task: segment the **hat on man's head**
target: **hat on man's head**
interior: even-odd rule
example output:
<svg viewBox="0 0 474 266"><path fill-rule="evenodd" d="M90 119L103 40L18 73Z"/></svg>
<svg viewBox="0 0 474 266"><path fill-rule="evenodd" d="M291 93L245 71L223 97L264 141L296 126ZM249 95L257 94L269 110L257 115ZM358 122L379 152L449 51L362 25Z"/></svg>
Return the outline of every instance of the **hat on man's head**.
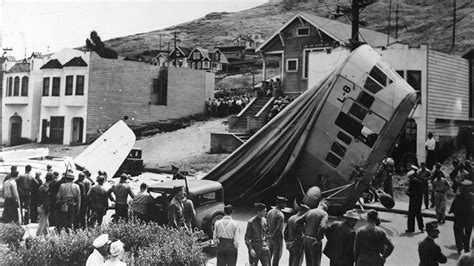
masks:
<svg viewBox="0 0 474 266"><path fill-rule="evenodd" d="M374 221L377 221L379 219L378 216L378 212L375 210L370 210L367 214L367 219Z"/></svg>
<svg viewBox="0 0 474 266"><path fill-rule="evenodd" d="M123 180L127 180L128 176L126 175L128 174L122 173L120 177L121 182Z"/></svg>
<svg viewBox="0 0 474 266"><path fill-rule="evenodd" d="M277 196L276 202L279 203L284 203L288 202L288 199L286 197L282 196Z"/></svg>
<svg viewBox="0 0 474 266"><path fill-rule="evenodd" d="M266 209L266 205L262 203L254 203L254 208L255 206L256 211L261 211Z"/></svg>
<svg viewBox="0 0 474 266"><path fill-rule="evenodd" d="M350 210L346 211L346 212L343 216L347 218L358 220L360 220L360 215L357 211L357 210L352 209L354 210Z"/></svg>
<svg viewBox="0 0 474 266"><path fill-rule="evenodd" d="M116 257L120 255L124 252L124 244L119 240L116 241L111 243L110 248L110 253L112 257Z"/></svg>
<svg viewBox="0 0 474 266"><path fill-rule="evenodd" d="M469 179L464 179L461 183L461 185L465 186L469 186L472 185L472 181L468 180Z"/></svg>
<svg viewBox="0 0 474 266"><path fill-rule="evenodd" d="M108 234L102 234L93 241L93 246L96 248L100 248L104 246L105 244L110 243Z"/></svg>
<svg viewBox="0 0 474 266"><path fill-rule="evenodd" d="M439 233L438 225L439 224L435 221L427 223L426 223L425 227L427 232L432 231L438 231Z"/></svg>
<svg viewBox="0 0 474 266"><path fill-rule="evenodd" d="M175 194L179 192L184 191L184 186L182 185L178 185L180 186L175 186L173 187L173 191Z"/></svg>
<svg viewBox="0 0 474 266"><path fill-rule="evenodd" d="M69 172L65 173L65 178L70 179L74 179L75 177L73 173Z"/></svg>

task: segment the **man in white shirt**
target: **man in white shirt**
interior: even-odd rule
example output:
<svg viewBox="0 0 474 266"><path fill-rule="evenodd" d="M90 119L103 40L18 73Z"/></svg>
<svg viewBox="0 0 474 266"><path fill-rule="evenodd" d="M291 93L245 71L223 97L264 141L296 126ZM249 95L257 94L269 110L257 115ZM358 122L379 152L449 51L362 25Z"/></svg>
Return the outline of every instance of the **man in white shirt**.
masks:
<svg viewBox="0 0 474 266"><path fill-rule="evenodd" d="M436 141L433 135L433 133L429 132L428 135L428 139L425 143L425 148L427 152L426 161L426 165L429 170L433 170L433 167L436 162L436 156L435 152L436 146Z"/></svg>
<svg viewBox="0 0 474 266"><path fill-rule="evenodd" d="M104 265L106 256L108 255L110 244L111 243L109 239L108 234L102 234L93 241L94 250L93 252L88 258L86 262L86 266L99 266Z"/></svg>
<svg viewBox="0 0 474 266"><path fill-rule="evenodd" d="M218 242L217 259L217 266L224 265L236 265L238 248L239 244L238 241L239 233L239 229L237 223L232 219L231 214L233 213L233 209L232 205L225 205L224 212L225 216L220 220L216 221L214 228L213 236L214 240Z"/></svg>

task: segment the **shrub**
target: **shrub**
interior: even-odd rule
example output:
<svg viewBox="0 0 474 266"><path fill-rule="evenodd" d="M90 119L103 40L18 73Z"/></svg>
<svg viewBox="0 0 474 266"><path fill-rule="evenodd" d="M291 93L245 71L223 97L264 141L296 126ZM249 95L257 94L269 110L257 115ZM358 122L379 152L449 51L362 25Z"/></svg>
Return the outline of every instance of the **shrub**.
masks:
<svg viewBox="0 0 474 266"><path fill-rule="evenodd" d="M14 223L10 223L6 224L0 224L0 242L6 244L11 247L16 249L19 245L25 232L25 229L19 225Z"/></svg>
<svg viewBox="0 0 474 266"><path fill-rule="evenodd" d="M122 260L129 265L201 265L205 263L207 257L197 243L198 235L181 229L170 229L153 223L145 224L131 219L128 223L123 221L102 227L71 231L70 233L63 232L35 238L29 238L20 245L19 238L11 237L12 241L16 246L11 245L7 248L0 248L1 265L85 265L86 260L93 250L92 243L95 238L102 233L108 233L111 240L120 239L125 245L125 253ZM8 225L8 232L16 233L20 226ZM4 224L0 232L7 231Z"/></svg>

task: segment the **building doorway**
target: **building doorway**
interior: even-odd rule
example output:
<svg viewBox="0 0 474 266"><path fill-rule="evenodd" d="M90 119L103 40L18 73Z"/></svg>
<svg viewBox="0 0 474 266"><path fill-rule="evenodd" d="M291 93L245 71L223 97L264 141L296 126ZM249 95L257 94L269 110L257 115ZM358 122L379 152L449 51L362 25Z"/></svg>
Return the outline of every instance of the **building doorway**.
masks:
<svg viewBox="0 0 474 266"><path fill-rule="evenodd" d="M416 123L414 119L408 119L401 133L399 138L398 143L391 153L392 158L395 160L396 165L396 169L401 172L405 172L409 170L410 165L414 164L418 165L416 153L417 139L417 127Z"/></svg>
<svg viewBox="0 0 474 266"><path fill-rule="evenodd" d="M64 117L58 117L51 117L50 122L50 135L49 142L52 143L63 144L64 132Z"/></svg>
<svg viewBox="0 0 474 266"><path fill-rule="evenodd" d="M47 135L48 124L48 120L47 119L43 119L42 122L41 138L41 142L44 143L48 143L48 139L49 139Z"/></svg>
<svg viewBox="0 0 474 266"><path fill-rule="evenodd" d="M13 146L18 145L21 143L22 123L22 119L20 116L16 115L10 117L10 145Z"/></svg>
<svg viewBox="0 0 474 266"><path fill-rule="evenodd" d="M72 119L72 132L71 143L73 144L82 143L83 141L83 130L84 124L83 119L79 117L76 117Z"/></svg>

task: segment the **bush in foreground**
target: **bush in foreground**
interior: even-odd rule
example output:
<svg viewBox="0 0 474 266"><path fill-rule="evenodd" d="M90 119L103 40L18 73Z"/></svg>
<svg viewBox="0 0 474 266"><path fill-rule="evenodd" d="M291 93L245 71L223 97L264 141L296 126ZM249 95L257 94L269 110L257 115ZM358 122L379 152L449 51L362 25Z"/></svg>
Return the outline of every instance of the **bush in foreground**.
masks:
<svg viewBox="0 0 474 266"><path fill-rule="evenodd" d="M208 259L197 243L197 235L183 230L171 229L152 223L148 224L143 224L136 221L128 221L110 225L99 228L92 228L84 230L77 230L70 232L53 233L46 237L28 238L25 242L0 249L1 265L84 265L88 257L93 251L92 242L99 234L108 233L111 240L120 239L125 245L125 252L123 260L129 265L202 265ZM15 232L22 226L12 225L18 228L9 227L9 231ZM0 229L2 233L4 224ZM1 237L0 240L6 241Z"/></svg>

